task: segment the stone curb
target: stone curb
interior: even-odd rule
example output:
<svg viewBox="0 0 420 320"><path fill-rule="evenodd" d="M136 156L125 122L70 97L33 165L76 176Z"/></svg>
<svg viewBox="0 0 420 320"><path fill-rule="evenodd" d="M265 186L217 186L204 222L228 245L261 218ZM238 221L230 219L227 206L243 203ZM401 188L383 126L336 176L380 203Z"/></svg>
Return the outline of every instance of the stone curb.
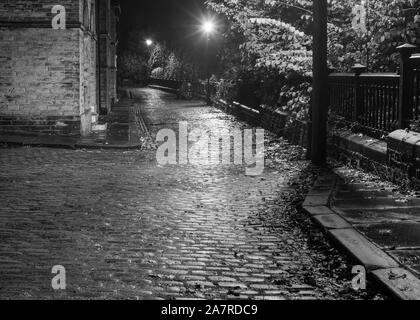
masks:
<svg viewBox="0 0 420 320"><path fill-rule="evenodd" d="M130 116L132 119L132 123L135 127L135 129L138 133L139 136L146 136L150 139L152 139L152 135L151 135L143 116L141 106L138 105L138 106L130 108ZM130 130L132 129L130 125Z"/></svg>
<svg viewBox="0 0 420 320"><path fill-rule="evenodd" d="M80 149L101 150L134 150L141 149L143 145L137 144L117 145L112 145L92 144L76 144L74 149Z"/></svg>
<svg viewBox="0 0 420 320"><path fill-rule="evenodd" d="M92 144L74 143L61 143L57 142L57 143L37 141L36 139L10 139L0 138L0 144L3 144L11 146L21 146L40 147L60 149L70 149L74 150L79 149L87 149L96 150L100 149L113 150L131 150L140 149L142 146L139 144L115 145Z"/></svg>
<svg viewBox="0 0 420 320"><path fill-rule="evenodd" d="M358 231L345 219L341 216L340 211L331 207L330 202L331 198L336 190L338 178L334 173L319 176L313 187L308 193L302 206L303 211L310 217L337 246L359 263L364 266L369 277L394 297L403 300L420 300L420 280L413 274L404 268L393 258L373 243Z"/></svg>

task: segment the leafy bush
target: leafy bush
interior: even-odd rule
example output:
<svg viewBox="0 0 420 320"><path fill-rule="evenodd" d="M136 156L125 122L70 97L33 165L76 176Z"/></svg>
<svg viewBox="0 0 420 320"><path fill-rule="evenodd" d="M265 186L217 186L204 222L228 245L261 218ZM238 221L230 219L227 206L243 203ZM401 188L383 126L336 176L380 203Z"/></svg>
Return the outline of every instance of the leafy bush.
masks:
<svg viewBox="0 0 420 320"><path fill-rule="evenodd" d="M217 99L222 99L231 102L236 98L237 94L237 87L234 81L232 80L220 79L215 85L216 90L215 88L216 93L215 94Z"/></svg>
<svg viewBox="0 0 420 320"><path fill-rule="evenodd" d="M244 100L270 105L288 112L300 119L308 118L311 92L309 79L312 75L312 36L313 24L312 13L313 1L307 0L206 0L207 6L226 21L226 27L224 31L225 42L220 55L225 72L219 77L233 80L237 85L238 96L248 95ZM420 0L371 0L367 2L363 0L344 1L340 0L329 0L328 34L329 62L337 71L347 71L356 63L369 64L369 71L395 72L398 67L398 54L396 47L406 42L420 46ZM365 16L360 14L369 3L367 25L358 24ZM252 87L255 99L251 99L249 91Z"/></svg>
<svg viewBox="0 0 420 320"><path fill-rule="evenodd" d="M132 82L139 83L143 83L148 77L148 68L147 61L140 55L130 52L128 52L119 57L119 69L120 77L131 80Z"/></svg>
<svg viewBox="0 0 420 320"><path fill-rule="evenodd" d="M163 79L165 75L164 69L162 67L158 67L158 68L153 69L151 73L152 78Z"/></svg>
<svg viewBox="0 0 420 320"><path fill-rule="evenodd" d="M197 75L197 67L193 63L189 62L191 60L187 54L179 50L173 50L169 48L164 44L156 44L150 54L150 57L148 62L149 70L153 71L159 68L164 71L160 78L169 79L195 79Z"/></svg>
<svg viewBox="0 0 420 320"><path fill-rule="evenodd" d="M295 118L301 120L305 120L309 119L309 111L308 106L310 105L312 88L311 83L307 82L305 82L295 85L288 84L282 87L280 92L278 104L281 110L289 113Z"/></svg>

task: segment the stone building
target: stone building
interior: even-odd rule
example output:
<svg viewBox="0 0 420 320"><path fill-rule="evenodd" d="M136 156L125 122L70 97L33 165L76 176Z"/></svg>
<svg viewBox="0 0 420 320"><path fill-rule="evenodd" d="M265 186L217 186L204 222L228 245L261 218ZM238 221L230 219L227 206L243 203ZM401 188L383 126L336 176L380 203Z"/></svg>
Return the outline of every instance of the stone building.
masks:
<svg viewBox="0 0 420 320"><path fill-rule="evenodd" d="M119 12L119 7L114 5L109 1L104 1L104 5L100 7L100 18L99 29L100 45L99 49L100 55L100 96L101 114L107 114L110 110L110 108L117 98L117 23L118 17L116 13Z"/></svg>
<svg viewBox="0 0 420 320"><path fill-rule="evenodd" d="M98 113L106 114L110 111L112 103L116 100L116 40L117 8L112 0L60 0L60 10L52 8L58 3L47 0L0 0L0 132L33 131L49 133L66 133L87 135L90 131L92 123L96 121ZM53 23L59 13L61 17ZM57 21L61 28L57 29Z"/></svg>

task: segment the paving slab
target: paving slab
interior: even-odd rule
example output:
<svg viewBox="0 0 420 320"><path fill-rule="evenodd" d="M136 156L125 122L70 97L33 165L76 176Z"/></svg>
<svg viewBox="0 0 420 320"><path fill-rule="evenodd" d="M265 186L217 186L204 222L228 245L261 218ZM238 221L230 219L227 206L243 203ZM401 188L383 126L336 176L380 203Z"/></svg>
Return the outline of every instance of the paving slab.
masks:
<svg viewBox="0 0 420 320"><path fill-rule="evenodd" d="M314 187L310 190L315 192L319 192L317 191L322 192L328 191L331 192L332 188L332 185L319 185L317 186L312 186Z"/></svg>
<svg viewBox="0 0 420 320"><path fill-rule="evenodd" d="M308 195L310 196L307 196L303 204L304 207L317 206L327 206L329 203L330 196L320 196L316 195L312 196Z"/></svg>
<svg viewBox="0 0 420 320"><path fill-rule="evenodd" d="M360 209L348 210L341 210L337 207L333 207L334 210L340 213L345 219L354 224L369 224L376 223L395 222L409 220L416 221L420 221L420 211L416 208L401 208L381 210Z"/></svg>
<svg viewBox="0 0 420 320"><path fill-rule="evenodd" d="M329 199L332 194L332 192L331 188L330 188L326 190L314 189L313 189L309 191L308 196L320 196L325 197Z"/></svg>
<svg viewBox="0 0 420 320"><path fill-rule="evenodd" d="M392 258L379 248L366 239L366 238L354 229L344 229L340 230L331 230L330 232L334 239L352 255L356 259L364 265L367 269L371 270L381 268L389 268L398 267L398 264Z"/></svg>
<svg viewBox="0 0 420 320"><path fill-rule="evenodd" d="M325 215L318 215L314 217L315 221L320 225L326 229L340 229L351 228L352 226L346 221L338 215L336 214L329 214Z"/></svg>
<svg viewBox="0 0 420 320"><path fill-rule="evenodd" d="M321 175L317 180L314 185L315 187L328 186L335 186L335 185L337 181L337 176L334 174L328 174L326 175Z"/></svg>
<svg viewBox="0 0 420 320"><path fill-rule="evenodd" d="M321 214L325 209L320 210L314 209L319 207L304 207L305 211L312 215L315 221L328 230L329 234L352 256L367 268L368 272L373 273L374 279L380 283L395 296L401 299L420 299L420 280L417 278L420 274L420 198L413 196L409 197L399 194L397 188L383 184L372 182L361 183L354 179L353 171L340 169L337 173L344 179L339 179L334 189L329 207L333 213ZM315 195L310 194L307 203L314 202Z"/></svg>
<svg viewBox="0 0 420 320"><path fill-rule="evenodd" d="M339 200L333 199L332 201L333 205L342 209L386 209L409 208L420 208L420 199L415 199L407 200L395 198L389 198L385 198L365 199L361 198L345 200Z"/></svg>
<svg viewBox="0 0 420 320"><path fill-rule="evenodd" d="M389 191L393 192L394 189L395 191L395 187L385 186L380 186L380 187L375 184L364 182L352 182L344 181L343 179L339 179L337 183L337 187L339 191ZM351 175L352 173L347 170L337 170L337 174L342 175Z"/></svg>
<svg viewBox="0 0 420 320"><path fill-rule="evenodd" d="M420 276L420 249L415 249L417 250L391 250L387 252L402 264L410 269L416 276Z"/></svg>
<svg viewBox="0 0 420 320"><path fill-rule="evenodd" d="M303 207L303 210L310 215L315 216L315 215L319 215L334 214L334 213L331 209L326 206L309 206L307 207Z"/></svg>
<svg viewBox="0 0 420 320"><path fill-rule="evenodd" d="M401 299L406 300L420 300L420 280L416 277L410 272L402 268L393 268L387 269L376 270L372 272L373 276L383 284L389 291L393 292L395 296Z"/></svg>
<svg viewBox="0 0 420 320"><path fill-rule="evenodd" d="M367 199L388 198L393 198L395 197L395 193L389 190L341 190L335 194L334 197L335 200L341 200L362 199Z"/></svg>
<svg viewBox="0 0 420 320"><path fill-rule="evenodd" d="M420 247L420 223L412 221L405 221L403 222L391 222L370 224L357 226L357 228L371 240L381 247L383 248Z"/></svg>

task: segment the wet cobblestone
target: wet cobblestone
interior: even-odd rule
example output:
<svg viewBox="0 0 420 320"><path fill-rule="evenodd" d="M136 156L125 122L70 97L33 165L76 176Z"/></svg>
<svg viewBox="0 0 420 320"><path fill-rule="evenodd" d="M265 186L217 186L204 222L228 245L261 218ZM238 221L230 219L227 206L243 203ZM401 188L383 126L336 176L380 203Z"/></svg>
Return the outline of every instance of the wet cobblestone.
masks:
<svg viewBox="0 0 420 320"><path fill-rule="evenodd" d="M311 183L310 173L303 181L298 179L310 164L296 157L297 149L278 139L276 148L268 147L267 169L260 177L246 177L242 166L189 166L157 166L153 150L129 151L97 151L32 148L0 149L0 298L75 299L179 299L188 298L211 299L252 299L261 300L342 298L341 292L349 287L349 277L344 277L342 271L351 269L345 260L326 244L319 233L308 235L302 226L310 223L293 220L299 199L293 196L302 183ZM247 125L216 109L175 100L170 95L147 89L134 91L139 105L153 137L160 128L175 128L180 120L188 121L196 126L209 126L213 129L243 128ZM60 292L51 289L51 270L54 265L64 265L67 272L67 290ZM311 245L315 240L324 244L322 250ZM349 298L365 297L351 292Z"/></svg>

